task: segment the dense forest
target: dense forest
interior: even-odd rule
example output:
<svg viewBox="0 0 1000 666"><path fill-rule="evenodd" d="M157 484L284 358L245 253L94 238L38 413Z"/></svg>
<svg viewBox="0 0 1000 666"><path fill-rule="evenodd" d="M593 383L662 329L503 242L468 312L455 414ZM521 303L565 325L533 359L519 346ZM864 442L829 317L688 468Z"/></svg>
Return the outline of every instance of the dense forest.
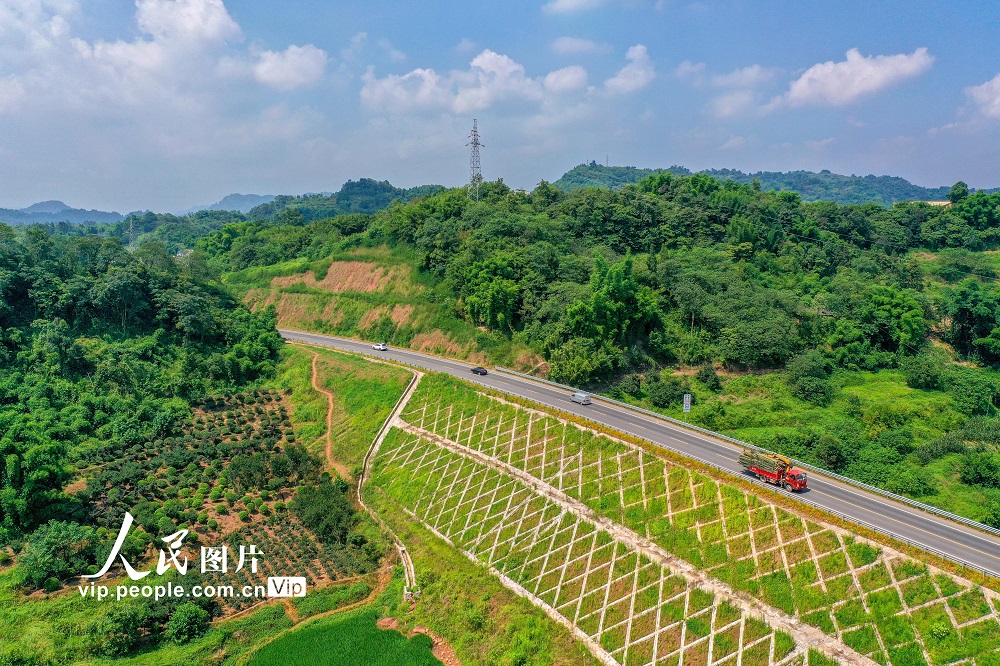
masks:
<svg viewBox="0 0 1000 666"><path fill-rule="evenodd" d="M50 236L43 228L29 227L21 236L9 227L0 226L0 443L0 543L49 519L77 516L81 509L62 491L71 471L67 464L110 440L122 448L157 439L170 432L187 412L190 401L218 391L242 386L272 373L281 341L266 313L253 314L228 295L193 278L188 265L170 256L159 243L149 243L130 254L116 238Z"/></svg>
<svg viewBox="0 0 1000 666"><path fill-rule="evenodd" d="M805 201L831 201L841 204L859 204L874 202L889 206L901 201L933 201L946 199L949 187L928 188L915 185L900 177L867 175L862 176L834 174L827 170L816 172L805 171L745 173L735 169L708 169L698 172L720 180L730 180L743 184L759 183L762 189L796 192ZM628 184L634 184L660 170L631 167L606 167L592 162L574 167L552 185L568 191L582 187L606 187L616 189ZM675 165L666 170L678 175L693 175L689 169ZM990 194L998 190L985 190Z"/></svg>
<svg viewBox="0 0 1000 666"><path fill-rule="evenodd" d="M272 512L293 511L340 560L368 566L381 555L356 537L354 547L346 544L347 533L356 522L345 483L322 474L319 460L294 439L280 392L258 388L274 376L283 342L276 331L273 312L253 313L227 293L198 277L202 272L196 262L169 254L161 242L150 241L129 252L118 238L54 233L39 225L20 230L0 224L0 569L5 569L14 552L18 565L3 583L26 593L57 590L69 579L96 571L109 555L126 511L136 519L120 550L137 568L160 543L153 541L182 529L216 530L215 517L237 512L239 524L248 523L252 513L286 521ZM91 610L74 621L80 655L120 656L167 641L183 643L203 634L221 606L215 599L142 599ZM0 663L32 663L32 645L0 645ZM192 569L184 581L202 583L202 575ZM275 493L294 498L287 509Z"/></svg>
<svg viewBox="0 0 1000 666"><path fill-rule="evenodd" d="M781 370L790 397L818 408L847 396L838 389L852 372L903 372L910 387L947 395L954 419L928 428L881 405L870 408L848 401L839 409L837 431L766 429L755 441L876 484L924 498L936 491L924 466L957 453L963 487L1000 488L1000 431L989 416L996 414L997 376L990 368L1000 363L1000 295L991 256L980 251L1000 246L1000 194L970 193L962 182L949 189L947 207L919 203L846 205L803 201L800 196L697 174L688 176L661 172L619 190L588 188L565 192L543 181L533 192L513 191L501 181L483 184L481 201L471 201L464 189L448 190L370 215L346 215L310 222L278 217L229 225L198 242L210 269L222 273L297 258L317 260L355 248L387 246L412 259L432 288L429 296L451 304L454 315L479 328L481 349L501 349L504 344L528 346L548 362L548 377L665 409L676 405L687 390L713 409L696 410L695 418L708 427L740 431L736 408L716 399L724 377ZM379 337L404 336L403 326L379 321ZM1000 495L995 517L970 508L968 512L1000 523ZM698 372L673 374L675 368L692 368Z"/></svg>

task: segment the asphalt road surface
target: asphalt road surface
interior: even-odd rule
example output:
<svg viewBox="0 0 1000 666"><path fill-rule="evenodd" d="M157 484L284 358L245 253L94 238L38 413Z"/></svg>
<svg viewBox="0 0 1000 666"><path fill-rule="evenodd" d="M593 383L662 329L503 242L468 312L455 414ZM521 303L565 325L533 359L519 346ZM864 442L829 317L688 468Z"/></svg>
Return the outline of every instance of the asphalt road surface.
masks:
<svg viewBox="0 0 1000 666"><path fill-rule="evenodd" d="M723 440L719 440L634 411L595 399L591 405L580 405L569 400L569 392L541 383L500 372L480 376L470 373L472 365L408 350L391 348L384 352L374 351L370 343L305 332L281 330L281 335L287 339L380 357L433 371L447 373L469 381L500 390L601 423L611 428L637 436L678 452L710 462L738 475L746 474L737 462L739 447ZM810 473L807 491L789 496L803 498L814 504L859 523L873 525L895 536L959 562L963 562L1000 578L1000 538L939 516L910 507L833 479Z"/></svg>

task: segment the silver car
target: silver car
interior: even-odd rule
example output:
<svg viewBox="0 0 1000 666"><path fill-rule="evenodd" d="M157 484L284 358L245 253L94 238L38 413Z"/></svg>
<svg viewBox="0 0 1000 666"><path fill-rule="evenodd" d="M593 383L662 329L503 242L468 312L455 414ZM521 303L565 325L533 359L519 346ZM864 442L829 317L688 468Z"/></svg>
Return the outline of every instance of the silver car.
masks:
<svg viewBox="0 0 1000 666"><path fill-rule="evenodd" d="M571 401L578 403L582 405L587 405L591 404L591 396L587 393L581 392L577 392L571 395Z"/></svg>

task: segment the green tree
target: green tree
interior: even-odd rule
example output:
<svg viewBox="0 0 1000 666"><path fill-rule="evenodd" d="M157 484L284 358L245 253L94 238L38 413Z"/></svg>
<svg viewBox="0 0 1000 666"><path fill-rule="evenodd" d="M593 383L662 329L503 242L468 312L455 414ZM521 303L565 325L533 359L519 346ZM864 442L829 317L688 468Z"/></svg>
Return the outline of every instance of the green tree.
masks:
<svg viewBox="0 0 1000 666"><path fill-rule="evenodd" d="M907 384L910 388L925 389L937 389L941 387L942 379L942 364L935 358L929 354L924 352L911 357L906 357L901 363L901 368L904 374Z"/></svg>
<svg viewBox="0 0 1000 666"><path fill-rule="evenodd" d="M206 610L190 602L179 606L174 610L166 624L164 634L165 638L179 644L185 643L201 636L207 631L210 620L210 615Z"/></svg>
<svg viewBox="0 0 1000 666"><path fill-rule="evenodd" d="M99 655L113 657L121 657L130 654L139 644L142 638L142 629L147 617L142 606L129 603L116 603L103 615L98 618L89 628L90 644L93 651Z"/></svg>
<svg viewBox="0 0 1000 666"><path fill-rule="evenodd" d="M969 195L969 186L963 181L958 181L950 188L947 199L953 204L957 204Z"/></svg>
<svg viewBox="0 0 1000 666"><path fill-rule="evenodd" d="M93 528L69 522L53 520L35 530L30 536L19 560L19 572L23 585L30 588L41 588L48 578L53 577L60 579L80 575L86 572L88 566L95 562L96 536Z"/></svg>

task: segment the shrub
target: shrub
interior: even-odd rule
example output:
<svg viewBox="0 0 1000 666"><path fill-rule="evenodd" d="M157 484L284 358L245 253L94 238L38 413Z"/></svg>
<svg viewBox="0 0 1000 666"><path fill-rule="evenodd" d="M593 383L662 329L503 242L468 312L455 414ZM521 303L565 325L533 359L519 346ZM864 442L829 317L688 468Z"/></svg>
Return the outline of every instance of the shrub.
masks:
<svg viewBox="0 0 1000 666"><path fill-rule="evenodd" d="M641 391L641 380L639 374L631 374L626 376L619 382L618 387L619 390L624 393L635 397L639 396Z"/></svg>
<svg viewBox="0 0 1000 666"><path fill-rule="evenodd" d="M59 589L61 586L59 579L53 576L48 578L45 580L43 588L46 593L51 593Z"/></svg>
<svg viewBox="0 0 1000 666"><path fill-rule="evenodd" d="M789 385L795 395L806 401L820 405L826 405L832 400L833 389L829 379L832 372L832 363L818 349L804 351L793 358L787 365Z"/></svg>
<svg viewBox="0 0 1000 666"><path fill-rule="evenodd" d="M710 365L704 365L699 370L697 374L697 380L710 390L716 393L720 392L722 388L721 382L714 368Z"/></svg>
<svg viewBox="0 0 1000 666"><path fill-rule="evenodd" d="M941 388L942 378L942 365L939 361L928 354L922 353L915 356L905 358L901 363L901 368L904 374L907 384L910 388L931 390Z"/></svg>
<svg viewBox="0 0 1000 666"><path fill-rule="evenodd" d="M945 382L958 410L966 414L989 414L994 411L993 400L997 393L997 387L990 377L980 370L969 368L952 368L945 376Z"/></svg>
<svg viewBox="0 0 1000 666"><path fill-rule="evenodd" d="M22 584L29 587L38 588L46 584L50 578L55 577L57 585L60 577L80 574L95 558L95 534L92 528L68 522L51 521L35 530L29 538L20 562L20 571Z"/></svg>
<svg viewBox="0 0 1000 666"><path fill-rule="evenodd" d="M960 477L963 482L969 484L995 488L1000 487L1000 454L983 452L979 452L966 454L963 458L960 470Z"/></svg>
<svg viewBox="0 0 1000 666"><path fill-rule="evenodd" d="M145 614L140 607L129 604L114 604L109 612L102 617L89 628L92 649L99 655L118 657L127 655L136 647L142 636L141 629L145 619Z"/></svg>
<svg viewBox="0 0 1000 666"><path fill-rule="evenodd" d="M190 602L181 605L172 613L166 625L164 634L166 638L177 643L185 643L204 634L208 630L209 620L209 612Z"/></svg>
<svg viewBox="0 0 1000 666"><path fill-rule="evenodd" d="M683 395L690 390L686 383L683 383L677 379L669 378L669 379L657 381L651 381L647 387L647 394L652 405L662 408L677 407L681 405L683 401Z"/></svg>

